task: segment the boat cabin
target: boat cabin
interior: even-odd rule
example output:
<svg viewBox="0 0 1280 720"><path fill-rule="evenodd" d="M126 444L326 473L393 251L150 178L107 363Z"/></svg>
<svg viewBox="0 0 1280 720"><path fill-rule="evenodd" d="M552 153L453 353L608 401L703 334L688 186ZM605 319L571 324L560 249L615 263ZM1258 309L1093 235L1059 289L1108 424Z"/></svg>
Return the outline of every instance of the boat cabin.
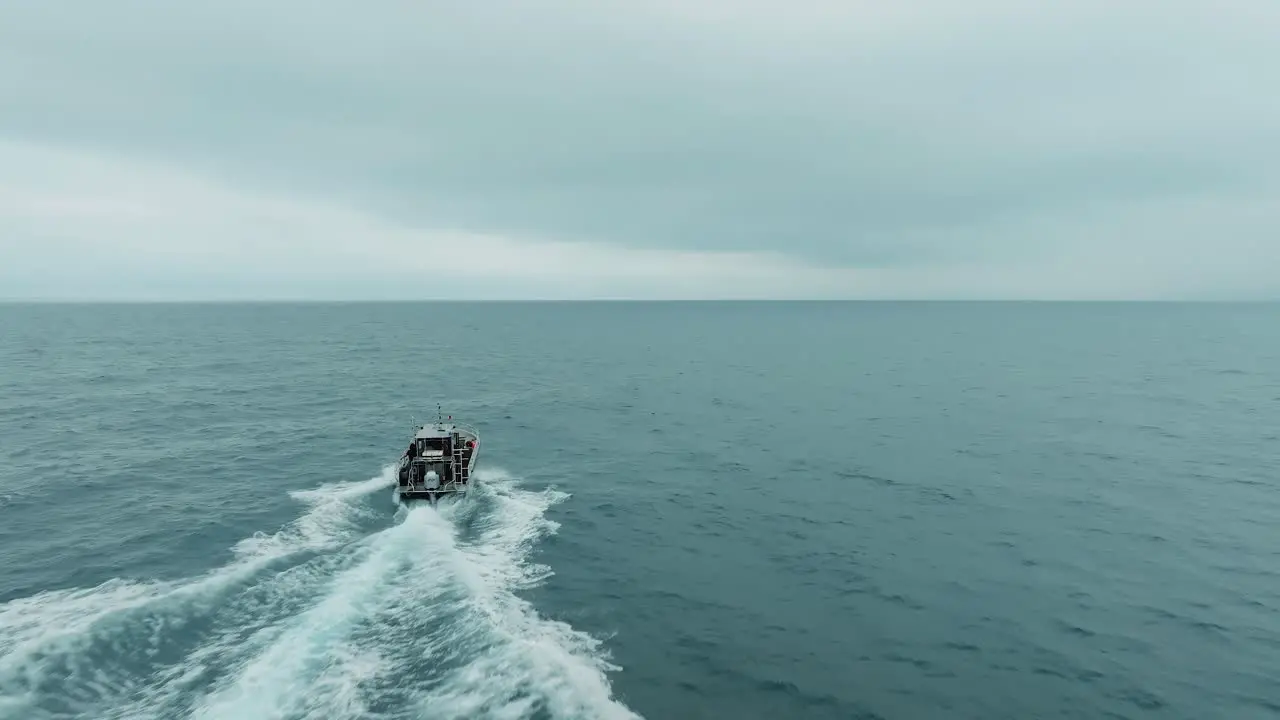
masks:
<svg viewBox="0 0 1280 720"><path fill-rule="evenodd" d="M414 437L411 458L441 459L451 456L457 440L457 433L447 431L443 428L434 426L420 428Z"/></svg>

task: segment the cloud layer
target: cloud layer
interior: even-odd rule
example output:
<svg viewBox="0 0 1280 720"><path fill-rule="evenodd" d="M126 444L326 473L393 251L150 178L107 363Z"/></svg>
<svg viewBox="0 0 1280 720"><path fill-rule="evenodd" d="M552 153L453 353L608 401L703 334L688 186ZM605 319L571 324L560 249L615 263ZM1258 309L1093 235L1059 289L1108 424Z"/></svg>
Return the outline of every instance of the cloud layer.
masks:
<svg viewBox="0 0 1280 720"><path fill-rule="evenodd" d="M1269 0L1046 4L992 0L966 4L921 0L899 8L871 2L575 2L409 3L396 0L211 4L52 0L0 7L0 296L81 298L742 297L1280 298L1280 98L1266 81L1280 72L1280 7Z"/></svg>

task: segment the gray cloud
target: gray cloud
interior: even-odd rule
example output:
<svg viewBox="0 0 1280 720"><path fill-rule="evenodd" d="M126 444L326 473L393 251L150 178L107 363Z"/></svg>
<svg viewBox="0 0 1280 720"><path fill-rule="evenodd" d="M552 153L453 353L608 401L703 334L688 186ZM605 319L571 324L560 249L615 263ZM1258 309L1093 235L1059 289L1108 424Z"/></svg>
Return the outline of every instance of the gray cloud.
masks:
<svg viewBox="0 0 1280 720"><path fill-rule="evenodd" d="M634 252L756 253L762 265L777 254L824 269L848 272L814 291L829 296L1280 296L1280 243L1273 238L1280 212L1280 101L1267 81L1280 71L1280 10L1272 1L1106 3L1090 0L1060 6L992 0L964 5L924 0L904 9L869 3L431 3L383 2L183 4L121 0L110 4L53 0L0 8L0 139L56 153L112 157L119 167L167 167L242 196L230 206L244 210L256 195L345 208L404 240L387 254L402 256L420 232L457 231L538 243L568 241L617 250L617 262L635 262ZM627 286L631 294L695 293L698 281L722 294L751 294L760 286L721 279L710 254L705 277L676 284L657 270L627 284L594 265L556 270L582 279L575 293ZM106 236L151 228L135 218L115 232L107 222L91 242L108 244L114 272L160 273L172 256ZM368 292L375 281L318 267L298 292ZM49 218L18 222L0 218L0 241L17 254ZM309 232L300 248L365 242L361 234ZM164 242L183 244L202 231L169 219ZM236 285L235 257L226 257L208 286ZM269 233L276 220L236 223L235 233ZM187 195L193 225L207 208L226 205ZM9 164L10 209L27 181ZM270 273L242 271L250 287L265 287ZM39 166L53 163L25 150L16 154ZM59 238L88 231L59 222ZM76 185L76 197L95 194L94 186Z"/></svg>

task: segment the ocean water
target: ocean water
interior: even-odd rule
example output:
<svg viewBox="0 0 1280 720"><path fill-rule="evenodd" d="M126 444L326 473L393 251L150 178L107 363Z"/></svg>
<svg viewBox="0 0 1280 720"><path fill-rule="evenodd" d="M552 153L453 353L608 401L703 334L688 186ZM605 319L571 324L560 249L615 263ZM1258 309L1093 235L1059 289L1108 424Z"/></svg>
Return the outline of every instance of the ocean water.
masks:
<svg viewBox="0 0 1280 720"><path fill-rule="evenodd" d="M440 304L0 305L0 718L1229 718L1280 717L1280 305L762 303ZM463 504L405 509L393 504L389 471L416 419L433 417L436 405L482 430L480 489Z"/></svg>

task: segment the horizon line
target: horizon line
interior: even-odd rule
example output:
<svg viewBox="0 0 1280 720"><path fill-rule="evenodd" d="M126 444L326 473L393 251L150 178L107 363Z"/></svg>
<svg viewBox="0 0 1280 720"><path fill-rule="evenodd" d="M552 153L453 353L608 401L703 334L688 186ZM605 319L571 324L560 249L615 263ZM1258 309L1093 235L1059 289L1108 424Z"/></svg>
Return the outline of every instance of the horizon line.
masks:
<svg viewBox="0 0 1280 720"><path fill-rule="evenodd" d="M666 303L778 303L949 304L966 303L1009 304L1280 304L1280 298L1206 298L1202 299L1180 298L1151 299L1121 298L840 298L603 298L448 298L388 299L258 298L236 299L227 298L153 299L0 298L0 305L265 305L450 304L591 304L614 303L649 304Z"/></svg>

